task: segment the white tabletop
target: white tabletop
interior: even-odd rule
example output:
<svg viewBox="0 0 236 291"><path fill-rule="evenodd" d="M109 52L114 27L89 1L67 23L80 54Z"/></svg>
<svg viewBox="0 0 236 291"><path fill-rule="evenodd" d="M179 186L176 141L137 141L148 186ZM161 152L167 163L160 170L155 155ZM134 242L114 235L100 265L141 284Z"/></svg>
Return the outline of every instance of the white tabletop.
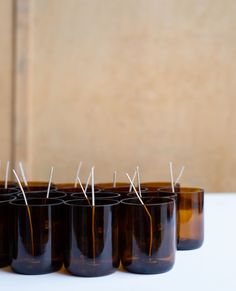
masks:
<svg viewBox="0 0 236 291"><path fill-rule="evenodd" d="M62 270L61 272L44 275L29 276L16 274L11 272L10 268L6 268L0 269L0 290L9 291L43 291L52 290L59 291L82 290L80 291L99 290L116 290L125 291L135 287L135 291L142 290L164 290L183 291L187 290L196 291L202 290L213 291L223 290L228 291L236 291L236 194L222 194L206 194L205 199L205 240L204 245L200 249L192 251L178 251L176 257L176 262L174 268L170 271L166 273L157 275L140 275L119 271L111 275L97 278L86 278L71 276Z"/></svg>

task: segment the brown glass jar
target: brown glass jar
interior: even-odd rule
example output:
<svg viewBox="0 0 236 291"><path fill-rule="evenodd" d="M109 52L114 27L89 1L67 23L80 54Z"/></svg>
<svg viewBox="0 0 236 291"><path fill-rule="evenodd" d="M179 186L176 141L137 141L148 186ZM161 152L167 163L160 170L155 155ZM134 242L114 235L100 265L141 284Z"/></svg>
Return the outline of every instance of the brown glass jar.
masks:
<svg viewBox="0 0 236 291"><path fill-rule="evenodd" d="M202 246L204 239L204 190L196 187L180 187L179 191L175 191L177 198L177 250L191 250L196 249ZM167 189L160 189L159 192L162 193L171 193L171 188Z"/></svg>
<svg viewBox="0 0 236 291"><path fill-rule="evenodd" d="M137 198L128 198L121 201L121 215L122 219L120 225L120 252L122 265L129 272L144 274L156 274L166 272L172 268L175 262L176 242L176 222L175 199L167 198L143 197L142 199L148 211L148 213Z"/></svg>
<svg viewBox="0 0 236 291"><path fill-rule="evenodd" d="M58 270L62 267L63 259L63 223L64 219L63 214L63 201L58 199L52 199L28 199L29 208L26 207L24 199L10 202L12 231L11 235L12 239L12 247L13 253L11 267L14 271L18 273L32 275L50 273Z"/></svg>
<svg viewBox="0 0 236 291"><path fill-rule="evenodd" d="M90 206L86 199L79 199L65 202L66 217L65 238L65 255L64 264L67 271L74 275L88 277L94 277L107 275L113 273L118 268L120 263L118 249L118 218L119 201L109 199L96 199L94 207Z"/></svg>

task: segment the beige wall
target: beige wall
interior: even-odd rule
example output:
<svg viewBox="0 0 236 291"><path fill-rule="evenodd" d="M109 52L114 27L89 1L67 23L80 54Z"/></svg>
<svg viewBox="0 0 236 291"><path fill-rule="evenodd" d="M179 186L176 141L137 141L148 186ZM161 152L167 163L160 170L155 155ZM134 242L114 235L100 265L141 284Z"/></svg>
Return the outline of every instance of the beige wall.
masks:
<svg viewBox="0 0 236 291"><path fill-rule="evenodd" d="M8 0L1 0L0 3L0 153L1 151L0 159L5 167L4 162L9 159L12 160L12 147L11 149L12 141L12 76L12 13L12 1ZM0 169L0 180L2 177L2 169Z"/></svg>
<svg viewBox="0 0 236 291"><path fill-rule="evenodd" d="M90 166L94 164L98 181L111 179L113 169L120 171L119 179L125 180L124 171L132 172L135 165L141 166L142 180L155 180L168 179L168 161L172 160L176 167L176 173L183 163L187 168L182 181L186 184L199 185L210 191L236 191L236 181L234 175L236 168L236 133L235 129L236 87L236 2L232 0L225 1L217 0L192 1L186 0L138 0L115 1L103 0L84 1L80 0L49 0L31 1L23 0L27 8L19 10L20 20L24 9L24 29L17 29L18 39L27 38L28 42L19 42L18 55L26 59L26 70L19 77L19 86L16 96L18 103L18 110L24 104L23 116L17 115L18 125L24 127L15 131L19 139L24 141L21 145L15 145L15 161L22 159L27 165L27 171L31 179L47 179L50 165L55 165L55 180L73 180L78 161L83 160L85 164L81 175L85 177Z"/></svg>

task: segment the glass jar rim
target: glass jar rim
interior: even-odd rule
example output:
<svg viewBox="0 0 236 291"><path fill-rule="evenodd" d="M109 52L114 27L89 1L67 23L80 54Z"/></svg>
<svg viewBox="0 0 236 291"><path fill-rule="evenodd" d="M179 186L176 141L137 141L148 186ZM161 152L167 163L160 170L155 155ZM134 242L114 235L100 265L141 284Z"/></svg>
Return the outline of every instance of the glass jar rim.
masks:
<svg viewBox="0 0 236 291"><path fill-rule="evenodd" d="M115 199L108 199L102 198L99 198L95 199L95 208L100 207L112 206L120 204L120 201ZM66 206L75 207L91 207L91 205L89 205L86 198L85 197L82 199L76 199L64 201L64 203ZM102 204L96 204L96 201L105 201L108 203ZM85 202L86 200L86 203L82 204L77 204L75 203L81 202ZM91 200L90 201L91 203Z"/></svg>
<svg viewBox="0 0 236 291"><path fill-rule="evenodd" d="M149 196L151 197L143 197L141 198L143 202L145 205L146 206L164 205L165 204L175 204L175 200L173 198L167 197L155 197ZM121 204L128 205L138 206L142 206L143 208L143 203L142 205L140 201L137 197L133 197L131 198L126 198L122 200L121 199ZM149 203L145 203L146 200L159 200L159 202Z"/></svg>
<svg viewBox="0 0 236 291"><path fill-rule="evenodd" d="M120 194L115 192L105 191L106 190L102 191L100 193L100 191L96 193L96 190L95 193L95 198L96 200L96 195L100 196L101 195L103 196L101 197L97 197L100 198L105 198L103 199L107 198L105 197L108 193L108 198L110 194L110 196L120 197L122 195ZM77 194L78 196L78 194L82 196L83 195L85 194L82 192L74 192L76 193L71 193L71 197L76 197ZM89 194L89 197L92 192L90 191L89 191L85 193L88 194Z"/></svg>
<svg viewBox="0 0 236 291"><path fill-rule="evenodd" d="M64 201L60 199L54 198L48 198L44 197L46 198L31 198L27 199L28 206L31 207L38 207L55 206L60 205L64 203ZM26 207L25 200L23 199L17 199L15 200L10 202L11 205L19 207ZM41 202L41 203L37 203L37 202ZM44 202L46 202L47 203L42 203Z"/></svg>
<svg viewBox="0 0 236 291"><path fill-rule="evenodd" d="M166 187L161 188L156 191L160 192L170 193L183 194L191 194L200 193L204 193L204 189L203 189L199 187L191 187L185 186L187 187L179 187L176 191L176 188L174 192L173 193L170 187L166 188Z"/></svg>
<svg viewBox="0 0 236 291"><path fill-rule="evenodd" d="M16 196L6 195L8 194L4 195L0 195L0 205L6 203L10 203L10 202L15 200L18 198ZM6 198L6 200L1 200L1 198Z"/></svg>

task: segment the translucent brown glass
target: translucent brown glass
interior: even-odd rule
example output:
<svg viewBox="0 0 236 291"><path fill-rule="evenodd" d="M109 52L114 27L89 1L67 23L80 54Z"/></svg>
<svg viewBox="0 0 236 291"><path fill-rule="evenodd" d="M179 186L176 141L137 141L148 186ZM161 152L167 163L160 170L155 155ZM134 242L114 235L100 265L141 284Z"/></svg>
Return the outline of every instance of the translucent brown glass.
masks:
<svg viewBox="0 0 236 291"><path fill-rule="evenodd" d="M127 194L130 193L130 186L122 186L120 187L108 188L102 191L109 192L119 193L120 194L122 198L127 198ZM147 188L141 187L141 191L143 192L147 190Z"/></svg>
<svg viewBox="0 0 236 291"><path fill-rule="evenodd" d="M39 198L41 199L46 198L47 194L47 193L46 189L45 191L26 191L25 194L27 198ZM63 192L54 190L53 190L49 192L49 198L55 198L63 200L67 197L67 194ZM19 192L17 196L18 198L19 199L23 199L23 196L21 192Z"/></svg>
<svg viewBox="0 0 236 291"><path fill-rule="evenodd" d="M24 190L27 191L33 192L34 191L47 191L48 187L48 182L46 181L29 181L27 182L28 186L23 185ZM55 184L51 184L50 186L50 190L52 190L56 189Z"/></svg>
<svg viewBox="0 0 236 291"><path fill-rule="evenodd" d="M101 191L103 192L96 192L95 195L95 199L111 199L120 200L121 196L119 193L110 192L104 191L105 192ZM85 198L84 193L72 193L71 196L71 198L76 199L81 199ZM86 194L91 201L92 194L91 192L87 192Z"/></svg>
<svg viewBox="0 0 236 291"><path fill-rule="evenodd" d="M172 268L175 262L176 242L176 221L175 200L170 198L162 198L146 197L142 199L145 204L147 209L146 210L137 198L130 198L122 200L121 203L120 242L120 252L122 265L129 272L144 274L156 274L166 272Z"/></svg>
<svg viewBox="0 0 236 291"><path fill-rule="evenodd" d="M10 203L12 223L12 231L11 235L12 239L12 247L13 253L11 267L14 271L18 273L31 275L48 273L56 271L61 268L63 261L63 201L56 199L28 199L29 208L26 207L24 200L15 200Z"/></svg>
<svg viewBox="0 0 236 291"><path fill-rule="evenodd" d="M62 191L68 194L74 193L78 193L83 191L82 190L79 184L75 188L74 183L64 183L62 184L56 184L56 186L57 190ZM87 189L88 192L92 191L90 184ZM96 187L95 186L95 191L98 192L100 191L100 189ZM85 188L86 185L84 184L81 185Z"/></svg>
<svg viewBox="0 0 236 291"><path fill-rule="evenodd" d="M96 206L92 207L88 203L84 198L79 200L73 200L65 202L66 214L66 228L65 236L66 240L65 247L65 257L64 264L66 269L71 273L78 276L93 277L107 275L114 272L119 267L118 238L118 218L119 202L115 200L96 199Z"/></svg>
<svg viewBox="0 0 236 291"><path fill-rule="evenodd" d="M116 182L115 187L114 186L113 182L108 182L106 183L97 183L95 186L100 189L102 190L106 190L111 188L122 187L129 187L130 184L126 182Z"/></svg>
<svg viewBox="0 0 236 291"><path fill-rule="evenodd" d="M0 267L4 267L10 265L11 261L11 255L10 242L12 239L10 235L10 219L9 206L9 202L13 201L13 200L17 198L13 197L10 197L6 195L2 195L1 197L0 195Z"/></svg>
<svg viewBox="0 0 236 291"><path fill-rule="evenodd" d="M141 183L141 186L147 188L148 191L152 191L157 190L163 188L170 188L171 186L171 182L164 181L162 182L147 182ZM175 186L175 189L178 190L180 186L180 185L178 182Z"/></svg>
<svg viewBox="0 0 236 291"><path fill-rule="evenodd" d="M0 188L0 196L6 195L13 196L17 196L19 194L20 190L16 188L10 188L4 189L6 188Z"/></svg>
<svg viewBox="0 0 236 291"><path fill-rule="evenodd" d="M196 249L202 246L204 239L204 190L199 188L187 187L180 187L179 191L176 191L177 197L177 250L189 250ZM171 189L161 189L160 192L163 193L171 192Z"/></svg>
<svg viewBox="0 0 236 291"><path fill-rule="evenodd" d="M17 183L10 181L7 183L7 188L17 188L18 187ZM0 181L0 189L3 188L5 188L5 181L1 180L3 181Z"/></svg>
<svg viewBox="0 0 236 291"><path fill-rule="evenodd" d="M142 197L156 197L156 198L160 197L160 198L164 197L168 198L172 198L176 199L177 198L177 194L176 193L166 192L161 192L157 190L156 191L152 190L154 191L147 191L149 190L142 192ZM131 198L132 197L137 197L135 192L131 192L126 195Z"/></svg>

